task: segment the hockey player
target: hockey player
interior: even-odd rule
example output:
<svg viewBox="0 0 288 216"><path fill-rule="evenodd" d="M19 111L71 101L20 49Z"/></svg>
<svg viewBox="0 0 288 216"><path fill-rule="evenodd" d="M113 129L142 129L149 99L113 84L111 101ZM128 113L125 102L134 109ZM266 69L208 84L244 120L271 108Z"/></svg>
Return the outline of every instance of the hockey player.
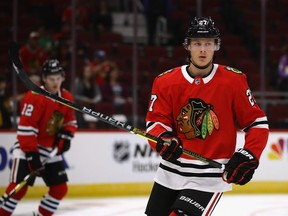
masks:
<svg viewBox="0 0 288 216"><path fill-rule="evenodd" d="M20 120L17 131L17 141L13 148L13 163L10 178L10 182L3 197L7 196L8 193L32 171L38 171L36 176L41 176L49 189L48 193L44 195L39 205L37 216L49 216L54 214L61 200L67 193L67 182L68 180L61 154L69 150L71 141L77 128L77 125L74 114L74 110L66 106L60 104L44 96L28 91L22 100L20 106L21 113ZM66 90L61 87L65 77L65 74L58 60L52 59L47 61L43 64L42 71L42 78L44 85L41 87L53 94L57 94L62 97L68 100L73 100L73 96ZM0 206L0 216L7 216L12 214L17 205L27 192L28 187L26 184L22 189L13 195L10 199L6 200ZM46 160L50 153L56 146L58 150L57 156L52 157L44 166L41 161ZM32 186L36 178L27 183Z"/></svg>
<svg viewBox="0 0 288 216"><path fill-rule="evenodd" d="M213 63L214 52L220 49L220 34L213 21L210 17L202 17L193 19L188 30L183 44L189 55L189 64L174 68L163 73L156 77L153 84L150 103L146 118L147 132L161 138L163 142L154 143L149 141L150 146L161 155L162 159L156 174L152 191L145 212L149 216L190 216L211 215L223 192L233 189L231 183L243 185L250 181L256 168L258 167L261 154L267 142L268 136L268 123L265 113L260 109L252 95L246 80L246 75L240 71L231 67ZM214 168L202 162L182 154L183 148L217 161L226 165L224 172L218 168ZM245 132L245 142L242 148L236 147L237 125Z"/></svg>

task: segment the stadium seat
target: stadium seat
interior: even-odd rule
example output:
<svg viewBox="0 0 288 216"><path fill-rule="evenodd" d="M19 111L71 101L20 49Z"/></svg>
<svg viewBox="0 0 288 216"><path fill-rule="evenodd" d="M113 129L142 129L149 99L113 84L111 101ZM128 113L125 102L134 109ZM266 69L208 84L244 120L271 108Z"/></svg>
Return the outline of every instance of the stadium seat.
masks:
<svg viewBox="0 0 288 216"><path fill-rule="evenodd" d="M288 104L278 104L276 105L271 105L269 106L267 114L270 126L270 127L275 128L283 128L283 126L286 126L287 129L288 123L288 117L287 112L288 108Z"/></svg>
<svg viewBox="0 0 288 216"><path fill-rule="evenodd" d="M144 54L146 58L158 58L156 59L162 58L166 58L168 57L166 48L161 46L146 46L144 49Z"/></svg>
<svg viewBox="0 0 288 216"><path fill-rule="evenodd" d="M93 32L85 31L77 31L77 35L76 37L78 42L81 43L87 44L91 44L95 43L95 39L94 34Z"/></svg>
<svg viewBox="0 0 288 216"><path fill-rule="evenodd" d="M133 52L133 46L129 44L118 44L115 48L115 55L118 57L128 57L132 58Z"/></svg>
<svg viewBox="0 0 288 216"><path fill-rule="evenodd" d="M104 31L100 33L99 38L99 42L102 43L116 44L123 43L123 39L121 34L113 32Z"/></svg>

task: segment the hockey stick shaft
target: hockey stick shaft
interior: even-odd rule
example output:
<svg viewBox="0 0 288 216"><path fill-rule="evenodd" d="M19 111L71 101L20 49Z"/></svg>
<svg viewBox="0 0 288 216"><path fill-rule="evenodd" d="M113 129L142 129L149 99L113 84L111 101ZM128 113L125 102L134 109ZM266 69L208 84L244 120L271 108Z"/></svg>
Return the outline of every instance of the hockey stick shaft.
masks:
<svg viewBox="0 0 288 216"><path fill-rule="evenodd" d="M132 126L128 124L117 120L111 117L86 107L83 107L73 102L67 100L63 98L46 91L35 84L31 81L24 70L21 62L19 58L18 50L18 46L16 43L12 43L9 51L11 62L12 60L13 67L20 78L27 88L37 93L55 100L56 101L75 110L91 116L99 120L111 125L130 132L146 139L157 143L161 139ZM192 157L210 165L210 166L221 169L224 169L224 165L218 162L204 157L198 154L188 150L183 149L183 154Z"/></svg>
<svg viewBox="0 0 288 216"><path fill-rule="evenodd" d="M19 183L15 186L15 188L11 190L7 196L3 198L3 202L2 205L4 205L6 201L8 201L14 194L18 192L33 178L37 175L37 173L43 169L43 167L40 168L31 172L30 174L26 175L24 179ZM46 159L42 162L43 166L53 157L57 154L58 150L57 146L56 148L54 148Z"/></svg>

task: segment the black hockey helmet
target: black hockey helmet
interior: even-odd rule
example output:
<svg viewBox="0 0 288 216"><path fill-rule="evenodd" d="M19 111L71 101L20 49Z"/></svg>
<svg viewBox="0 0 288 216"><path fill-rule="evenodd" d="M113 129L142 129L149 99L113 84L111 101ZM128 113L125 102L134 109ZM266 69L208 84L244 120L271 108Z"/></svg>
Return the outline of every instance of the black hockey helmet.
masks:
<svg viewBox="0 0 288 216"><path fill-rule="evenodd" d="M64 78L65 74L65 73L61 65L60 66L60 62L56 59L50 59L46 60L43 64L42 70L42 74L45 76L50 75L61 73Z"/></svg>
<svg viewBox="0 0 288 216"><path fill-rule="evenodd" d="M190 26L186 34L183 45L184 46L186 50L187 49L191 38L215 38L216 46L217 44L216 50L219 50L221 41L220 38L220 33L218 28L214 26L214 21L210 18L212 17L195 17L194 20L191 21Z"/></svg>

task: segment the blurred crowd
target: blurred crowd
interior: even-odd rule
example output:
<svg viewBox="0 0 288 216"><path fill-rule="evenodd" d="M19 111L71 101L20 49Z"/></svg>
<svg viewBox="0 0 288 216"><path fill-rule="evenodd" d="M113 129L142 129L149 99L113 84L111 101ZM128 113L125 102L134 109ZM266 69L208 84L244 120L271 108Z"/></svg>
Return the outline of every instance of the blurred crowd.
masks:
<svg viewBox="0 0 288 216"><path fill-rule="evenodd" d="M91 51L80 43L77 49L77 58L83 60L79 66L74 80L69 80L69 75L71 68L71 30L72 8L70 4L63 8L59 14L58 19L54 17L50 19L52 13L50 1L27 1L31 6L29 10L34 16L39 18L43 21L30 32L20 45L19 54L24 68L32 81L41 86L41 71L43 63L48 59L58 59L67 74L68 81L64 87L69 89L71 81L73 85L72 90L76 103L98 110L96 104L101 103L105 103L112 107L115 114L123 112L123 107L126 103L131 105L131 89L120 80L121 72L116 62L112 61L104 50L95 48ZM96 37L102 31L112 31L112 15L107 0L91 1L84 3L78 0L76 2L76 27L78 32L92 31ZM0 128L5 129L13 128L11 119L14 106L18 106L20 101L27 90L22 84L18 85L18 96L12 97L10 92L6 91L8 83L5 76L0 76L0 94L1 98L0 103ZM78 124L80 128L95 128L96 125L90 124L82 113L76 113ZM51 14L47 13L49 10Z"/></svg>
<svg viewBox="0 0 288 216"><path fill-rule="evenodd" d="M107 32L113 32L113 13L116 7L125 12L133 11L133 5L131 0L110 1L106 0L90 0L84 1L76 0L75 11L76 11L75 24L78 38L76 42L76 55L77 67L75 77L68 76L71 71L72 45L71 25L72 21L72 9L70 0L61 1L51 0L25 0L25 4L20 4L20 10L30 14L40 22L31 23L32 27L18 38L20 45L20 56L25 70L34 82L41 86L41 68L44 61L49 58L55 58L59 60L67 75L64 87L72 91L75 98L75 102L110 115L117 114L126 114L125 122L131 120L131 116L126 116L131 114L132 96L131 81L127 81L127 75L132 69L127 70L127 64L131 66L132 55L126 57L131 59L123 63L113 56L117 51L121 55L120 50L114 49L115 44L111 43L109 49L112 53L103 48L102 39ZM184 49L181 45L184 37L183 33L186 27L182 24L196 15L196 1L174 0L140 0L141 6L137 6L139 12L146 18L147 30L147 43L142 47L155 45L156 41L157 22L160 16L167 21L168 32L166 45L180 47L181 52L175 54L185 62L186 58ZM17 97L12 97L11 86L4 74L0 79L1 106L0 115L0 128L12 128L11 120L7 116L13 114L13 110L27 89L22 85L18 84L18 93ZM238 26L243 26L243 19L241 22L234 17L230 19L235 25L223 25L227 21L219 16L225 8L224 18L228 11L233 11L232 5L238 6L239 1L233 0L229 6L222 0L214 0L209 9L203 8L203 16L211 15L220 25L220 29L226 32L240 34ZM267 70L275 71L270 79L276 90L287 92L287 61L287 46L284 46L283 51L277 60L278 74L277 68L268 66ZM80 128L97 128L101 125L80 113L76 113ZM161 69L158 73L173 66L175 62L163 61L159 54L155 53L156 60L151 64L158 64ZM227 56L233 58L227 51L227 36L223 41L222 53ZM217 57L217 61L233 66L233 61ZM140 55L139 67L146 68L145 57ZM91 47L86 35L90 35L96 43ZM145 113L145 104L148 100L145 98L140 112ZM256 66L257 71L253 71L257 75L260 67ZM151 78L148 83L152 84ZM149 95L148 91L145 96ZM243 16L242 12L239 16Z"/></svg>

